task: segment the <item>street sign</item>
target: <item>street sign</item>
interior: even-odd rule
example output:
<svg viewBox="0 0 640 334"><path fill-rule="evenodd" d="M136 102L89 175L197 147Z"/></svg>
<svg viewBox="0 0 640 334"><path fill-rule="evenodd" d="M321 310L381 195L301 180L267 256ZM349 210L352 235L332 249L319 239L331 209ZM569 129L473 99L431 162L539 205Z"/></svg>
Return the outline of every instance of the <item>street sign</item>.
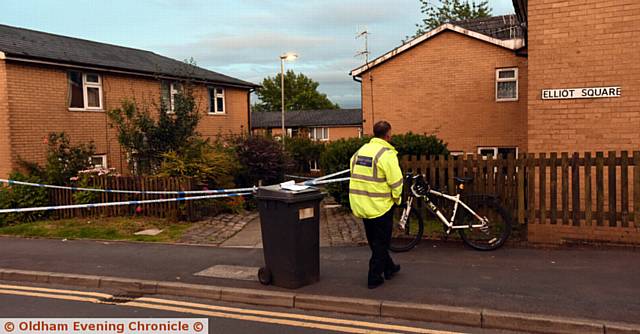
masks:
<svg viewBox="0 0 640 334"><path fill-rule="evenodd" d="M589 88L574 88L552 89L543 89L541 95L543 100L571 99L592 98L616 98L621 96L621 87L591 87Z"/></svg>

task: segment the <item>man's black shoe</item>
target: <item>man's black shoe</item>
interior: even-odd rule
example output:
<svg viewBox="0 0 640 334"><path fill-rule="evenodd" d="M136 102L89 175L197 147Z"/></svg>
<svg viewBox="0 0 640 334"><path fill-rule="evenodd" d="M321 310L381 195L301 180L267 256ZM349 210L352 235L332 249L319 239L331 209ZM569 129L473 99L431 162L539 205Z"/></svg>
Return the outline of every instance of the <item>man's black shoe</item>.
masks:
<svg viewBox="0 0 640 334"><path fill-rule="evenodd" d="M373 289L376 288L384 283L384 279L382 277L379 277L375 278L369 278L368 281L368 287L369 289Z"/></svg>
<svg viewBox="0 0 640 334"><path fill-rule="evenodd" d="M395 265L390 269L392 270L385 271L384 274L385 279L389 280L390 279L396 274L400 271L401 267L400 265Z"/></svg>

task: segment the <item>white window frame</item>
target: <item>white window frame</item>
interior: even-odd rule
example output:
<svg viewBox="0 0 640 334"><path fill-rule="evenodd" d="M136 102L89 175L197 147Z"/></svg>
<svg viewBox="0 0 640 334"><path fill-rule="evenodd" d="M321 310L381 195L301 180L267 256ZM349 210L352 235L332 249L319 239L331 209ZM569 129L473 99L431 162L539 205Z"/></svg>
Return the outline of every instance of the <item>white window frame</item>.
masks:
<svg viewBox="0 0 640 334"><path fill-rule="evenodd" d="M176 87L179 83L174 82L170 82L169 91L169 108L168 113L175 113L175 100L174 95L180 93L181 91Z"/></svg>
<svg viewBox="0 0 640 334"><path fill-rule="evenodd" d="M93 164L93 159L98 158L100 158L103 162L102 166L100 167L99 168L106 169L108 168L107 157L107 155L105 154L101 154L99 155L93 155L90 159L90 163ZM94 164L94 168L97 168L96 166Z"/></svg>
<svg viewBox="0 0 640 334"><path fill-rule="evenodd" d="M330 135L330 129L327 127L312 127L314 128L310 128L309 134L309 138L315 141L329 141ZM320 131L321 137L317 137L318 131L319 129ZM324 132L326 129L326 137L324 136Z"/></svg>
<svg viewBox="0 0 640 334"><path fill-rule="evenodd" d="M510 102L519 100L519 75L517 67L513 67L509 68L500 68L496 69L495 82L495 98L496 102ZM516 92L515 98L498 98L498 85L502 82L515 82L515 94ZM514 71L514 78L500 78L500 72Z"/></svg>
<svg viewBox="0 0 640 334"><path fill-rule="evenodd" d="M222 115L226 114L226 107L225 88L212 86L209 89L209 102L210 106L208 114L212 115ZM217 99L222 97L222 111L217 111ZM212 95L211 97L212 91L214 95L213 98L213 104L212 101ZM218 90L222 91L222 93L218 93Z"/></svg>
<svg viewBox="0 0 640 334"><path fill-rule="evenodd" d="M309 163L310 171L313 172L319 172L320 170L319 164L317 160L310 160Z"/></svg>
<svg viewBox="0 0 640 334"><path fill-rule="evenodd" d="M76 72L82 74L82 84L83 100L84 108L72 107L67 108L71 111L104 111L103 98L102 75L94 72L68 71L71 72ZM88 88L97 88L99 95L99 107L92 107L88 105ZM98 77L98 82L87 82L87 75L94 75ZM73 94L70 90L68 94Z"/></svg>

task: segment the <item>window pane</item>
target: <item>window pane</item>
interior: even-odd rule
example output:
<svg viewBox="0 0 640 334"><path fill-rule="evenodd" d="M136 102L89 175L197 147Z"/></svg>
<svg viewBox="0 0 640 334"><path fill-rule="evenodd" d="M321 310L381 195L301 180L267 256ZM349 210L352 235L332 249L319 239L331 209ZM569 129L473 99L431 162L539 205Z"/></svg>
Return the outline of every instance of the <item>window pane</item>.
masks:
<svg viewBox="0 0 640 334"><path fill-rule="evenodd" d="M224 89L218 88L216 90L217 94L222 95L224 94Z"/></svg>
<svg viewBox="0 0 640 334"><path fill-rule="evenodd" d="M82 78L82 74L79 72L69 72L69 107L74 108L84 108L83 85Z"/></svg>
<svg viewBox="0 0 640 334"><path fill-rule="evenodd" d="M515 78L515 70L500 70L498 76L499 74L499 78Z"/></svg>
<svg viewBox="0 0 640 334"><path fill-rule="evenodd" d="M163 104L167 107L169 107L170 103L170 84L166 81L162 81L161 84L161 97Z"/></svg>
<svg viewBox="0 0 640 334"><path fill-rule="evenodd" d="M220 97L218 97L217 100L217 112L224 112L224 99Z"/></svg>
<svg viewBox="0 0 640 334"><path fill-rule="evenodd" d="M480 151L480 155L485 156L494 156L494 152L495 152L493 148L489 148L487 149L481 149Z"/></svg>
<svg viewBox="0 0 640 334"><path fill-rule="evenodd" d="M516 148L514 147L506 147L502 148L498 148L498 155L506 159L510 154L516 157Z"/></svg>
<svg viewBox="0 0 640 334"><path fill-rule="evenodd" d="M91 163L94 167L98 168L102 168L105 167L104 157L100 156L95 156L91 158Z"/></svg>
<svg viewBox="0 0 640 334"><path fill-rule="evenodd" d="M95 83L99 83L99 75L95 74L86 74L86 78L87 82Z"/></svg>
<svg viewBox="0 0 640 334"><path fill-rule="evenodd" d="M87 106L90 107L100 107L100 97L99 88L92 87L88 87L87 90Z"/></svg>
<svg viewBox="0 0 640 334"><path fill-rule="evenodd" d="M517 95L516 94L516 82L514 81L511 81L507 82L498 82L498 90L497 95L498 99L515 99Z"/></svg>

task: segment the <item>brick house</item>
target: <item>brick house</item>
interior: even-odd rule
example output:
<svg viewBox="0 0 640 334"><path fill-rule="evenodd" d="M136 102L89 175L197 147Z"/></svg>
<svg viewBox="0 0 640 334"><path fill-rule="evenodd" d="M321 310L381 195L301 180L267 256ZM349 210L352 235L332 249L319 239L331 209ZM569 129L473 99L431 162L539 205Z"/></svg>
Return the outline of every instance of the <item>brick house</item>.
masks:
<svg viewBox="0 0 640 334"><path fill-rule="evenodd" d="M66 132L74 143L95 141L97 156L92 160L98 165L113 167L120 171L126 170L127 165L116 137L116 130L109 127L106 111L119 107L124 99L134 99L139 106L147 106L152 113L161 98L169 105L184 81L193 83L199 111L203 115L198 130L203 136L212 137L220 134L249 132L250 93L257 85L165 57L151 52L19 28L4 25L0 25L0 177L17 168L18 159L43 163L45 158L45 146L43 142L50 132Z"/></svg>
<svg viewBox="0 0 640 334"><path fill-rule="evenodd" d="M289 111L285 113L285 126L289 136L307 136L313 140L328 141L354 137L359 137L362 133L362 113L361 109L339 109L337 110L319 110ZM251 112L251 119L252 132L258 134L268 134L277 137L281 136L281 112Z"/></svg>
<svg viewBox="0 0 640 334"><path fill-rule="evenodd" d="M360 82L365 133L370 133L372 123L381 119L389 120L398 132L434 133L446 141L453 153L479 153L485 155L516 152L606 151L638 150L640 146L640 67L636 49L640 41L640 4L633 0L616 0L596 1L564 0L536 1L529 5L526 0L513 0L517 14L445 24L351 71L353 79Z"/></svg>
<svg viewBox="0 0 640 334"><path fill-rule="evenodd" d="M526 149L527 59L516 52L525 42L514 15L479 20L473 20L444 25L412 40L351 72L355 80L361 82L362 107L365 133L370 134L374 123L383 119L391 123L395 132L407 132L435 134L447 142L453 154L474 153L492 154L517 152Z"/></svg>

